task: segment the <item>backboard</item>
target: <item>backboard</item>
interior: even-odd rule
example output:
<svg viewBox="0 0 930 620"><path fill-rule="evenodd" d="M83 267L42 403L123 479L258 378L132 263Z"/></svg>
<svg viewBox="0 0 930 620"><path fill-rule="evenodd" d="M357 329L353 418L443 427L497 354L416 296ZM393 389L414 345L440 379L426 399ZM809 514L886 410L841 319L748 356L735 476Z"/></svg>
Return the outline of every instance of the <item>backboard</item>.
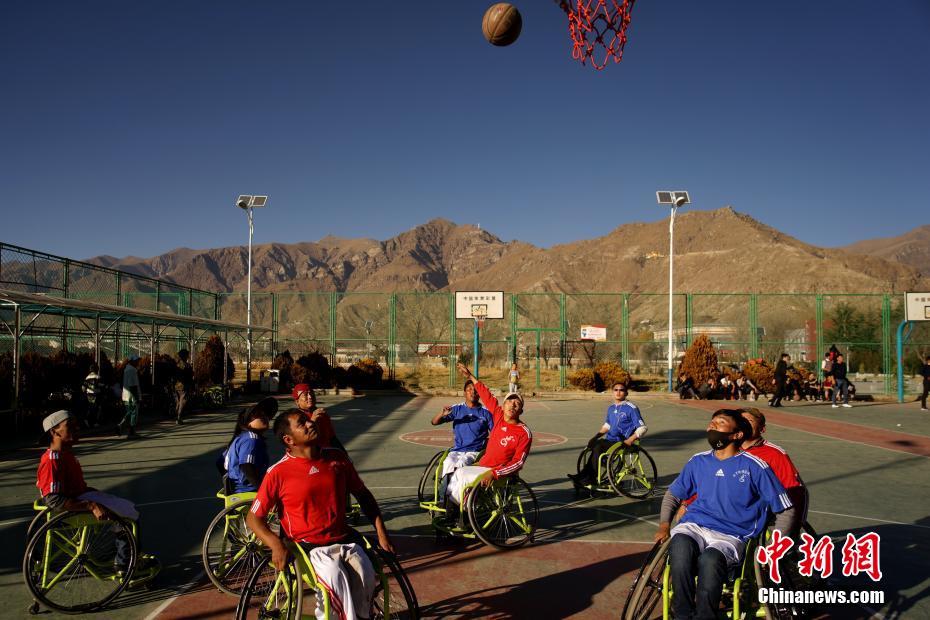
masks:
<svg viewBox="0 0 930 620"><path fill-rule="evenodd" d="M909 292L905 294L905 320L910 321L930 321L930 292L918 293L913 293Z"/></svg>
<svg viewBox="0 0 930 620"><path fill-rule="evenodd" d="M504 291L455 291L455 313L456 319L475 319L481 316L487 319L503 319L503 313Z"/></svg>

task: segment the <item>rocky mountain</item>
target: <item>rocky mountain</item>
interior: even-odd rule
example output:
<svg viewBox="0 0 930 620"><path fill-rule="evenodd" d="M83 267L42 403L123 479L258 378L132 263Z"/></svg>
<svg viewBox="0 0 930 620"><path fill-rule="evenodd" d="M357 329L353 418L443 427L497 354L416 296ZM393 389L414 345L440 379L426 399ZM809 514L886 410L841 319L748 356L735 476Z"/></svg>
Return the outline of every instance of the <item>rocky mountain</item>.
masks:
<svg viewBox="0 0 930 620"><path fill-rule="evenodd" d="M901 263L916 268L923 276L930 277L930 225L924 225L897 237L879 238L861 241L844 247L843 249L849 252L879 257L888 260Z"/></svg>
<svg viewBox="0 0 930 620"><path fill-rule="evenodd" d="M437 219L384 241L327 237L315 242L253 246L253 286L256 290L293 291L422 291L475 289L482 290L591 292L595 291L660 292L667 290L668 221L623 224L604 236L543 249L520 241L506 242L478 227ZM682 292L813 292L824 291L881 292L914 289L923 277L916 263L901 264L893 252L884 257L879 250L864 253L810 246L727 207L718 210L685 212L675 220L675 289ZM208 290L226 291L245 290L247 247L240 246L205 250L178 249L153 258L100 256L89 261Z"/></svg>

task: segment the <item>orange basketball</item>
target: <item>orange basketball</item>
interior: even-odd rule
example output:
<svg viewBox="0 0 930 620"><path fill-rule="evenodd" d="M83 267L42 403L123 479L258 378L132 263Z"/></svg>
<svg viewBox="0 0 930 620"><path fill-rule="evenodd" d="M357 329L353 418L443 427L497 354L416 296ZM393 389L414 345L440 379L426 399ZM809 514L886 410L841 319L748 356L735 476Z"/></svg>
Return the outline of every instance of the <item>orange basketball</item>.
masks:
<svg viewBox="0 0 930 620"><path fill-rule="evenodd" d="M511 4L502 2L493 5L485 12L482 23L483 34L487 41L496 46L506 46L515 42L521 33L522 27L522 17L518 10Z"/></svg>

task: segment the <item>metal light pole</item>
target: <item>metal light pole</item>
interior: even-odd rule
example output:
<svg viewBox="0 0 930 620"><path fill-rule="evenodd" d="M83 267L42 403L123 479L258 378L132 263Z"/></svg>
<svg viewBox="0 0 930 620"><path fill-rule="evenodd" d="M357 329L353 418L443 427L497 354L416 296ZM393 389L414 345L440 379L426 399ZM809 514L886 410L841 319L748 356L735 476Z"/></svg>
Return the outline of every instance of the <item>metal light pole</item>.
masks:
<svg viewBox="0 0 930 620"><path fill-rule="evenodd" d="M251 306L251 278L252 256L253 218L253 208L265 207L269 196L245 195L240 195L235 205L246 211L248 215L249 232L248 255L247 296L247 349L246 372L246 385L250 385L251 379L252 353Z"/></svg>
<svg viewBox="0 0 930 620"><path fill-rule="evenodd" d="M669 237L669 287L668 310L668 340L667 363L667 379L669 392L674 391L673 382L673 266L674 248L673 244L674 234L674 223L677 209L691 202L687 191L657 191L657 200L658 204L670 204Z"/></svg>

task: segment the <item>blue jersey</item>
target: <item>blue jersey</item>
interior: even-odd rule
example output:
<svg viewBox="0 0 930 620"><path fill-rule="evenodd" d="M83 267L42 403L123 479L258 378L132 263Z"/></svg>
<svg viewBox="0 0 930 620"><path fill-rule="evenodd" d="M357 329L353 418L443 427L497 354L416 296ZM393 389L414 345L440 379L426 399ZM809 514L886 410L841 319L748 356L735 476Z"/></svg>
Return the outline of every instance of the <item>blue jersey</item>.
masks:
<svg viewBox="0 0 930 620"><path fill-rule="evenodd" d="M606 436L606 440L616 442L628 438L633 434L635 430L641 426L645 426L645 423L637 406L629 401L625 401L618 405L613 403L608 409L605 419L605 424L608 424L610 428Z"/></svg>
<svg viewBox="0 0 930 620"><path fill-rule="evenodd" d="M712 450L693 455L668 490L677 498L685 500L697 493L697 499L690 504L681 522L691 522L718 532L737 537L744 541L759 535L765 527L769 512L777 513L793 506L784 488L765 461L747 452L743 452L724 460L717 459Z"/></svg>
<svg viewBox="0 0 930 620"><path fill-rule="evenodd" d="M250 483L240 468L244 464L249 464L255 467L259 475L259 478L263 478L269 466L269 459L265 442L259 435L251 431L244 431L235 438L224 453L224 466L227 472L227 476L233 484L233 491L237 493L242 492L252 492L257 491L257 486Z"/></svg>
<svg viewBox="0 0 930 620"><path fill-rule="evenodd" d="M450 412L441 418L442 422L453 422L454 444L452 451L459 452L481 451L485 449L489 433L493 425L493 418L490 412L483 407L470 408L464 402L453 406Z"/></svg>

